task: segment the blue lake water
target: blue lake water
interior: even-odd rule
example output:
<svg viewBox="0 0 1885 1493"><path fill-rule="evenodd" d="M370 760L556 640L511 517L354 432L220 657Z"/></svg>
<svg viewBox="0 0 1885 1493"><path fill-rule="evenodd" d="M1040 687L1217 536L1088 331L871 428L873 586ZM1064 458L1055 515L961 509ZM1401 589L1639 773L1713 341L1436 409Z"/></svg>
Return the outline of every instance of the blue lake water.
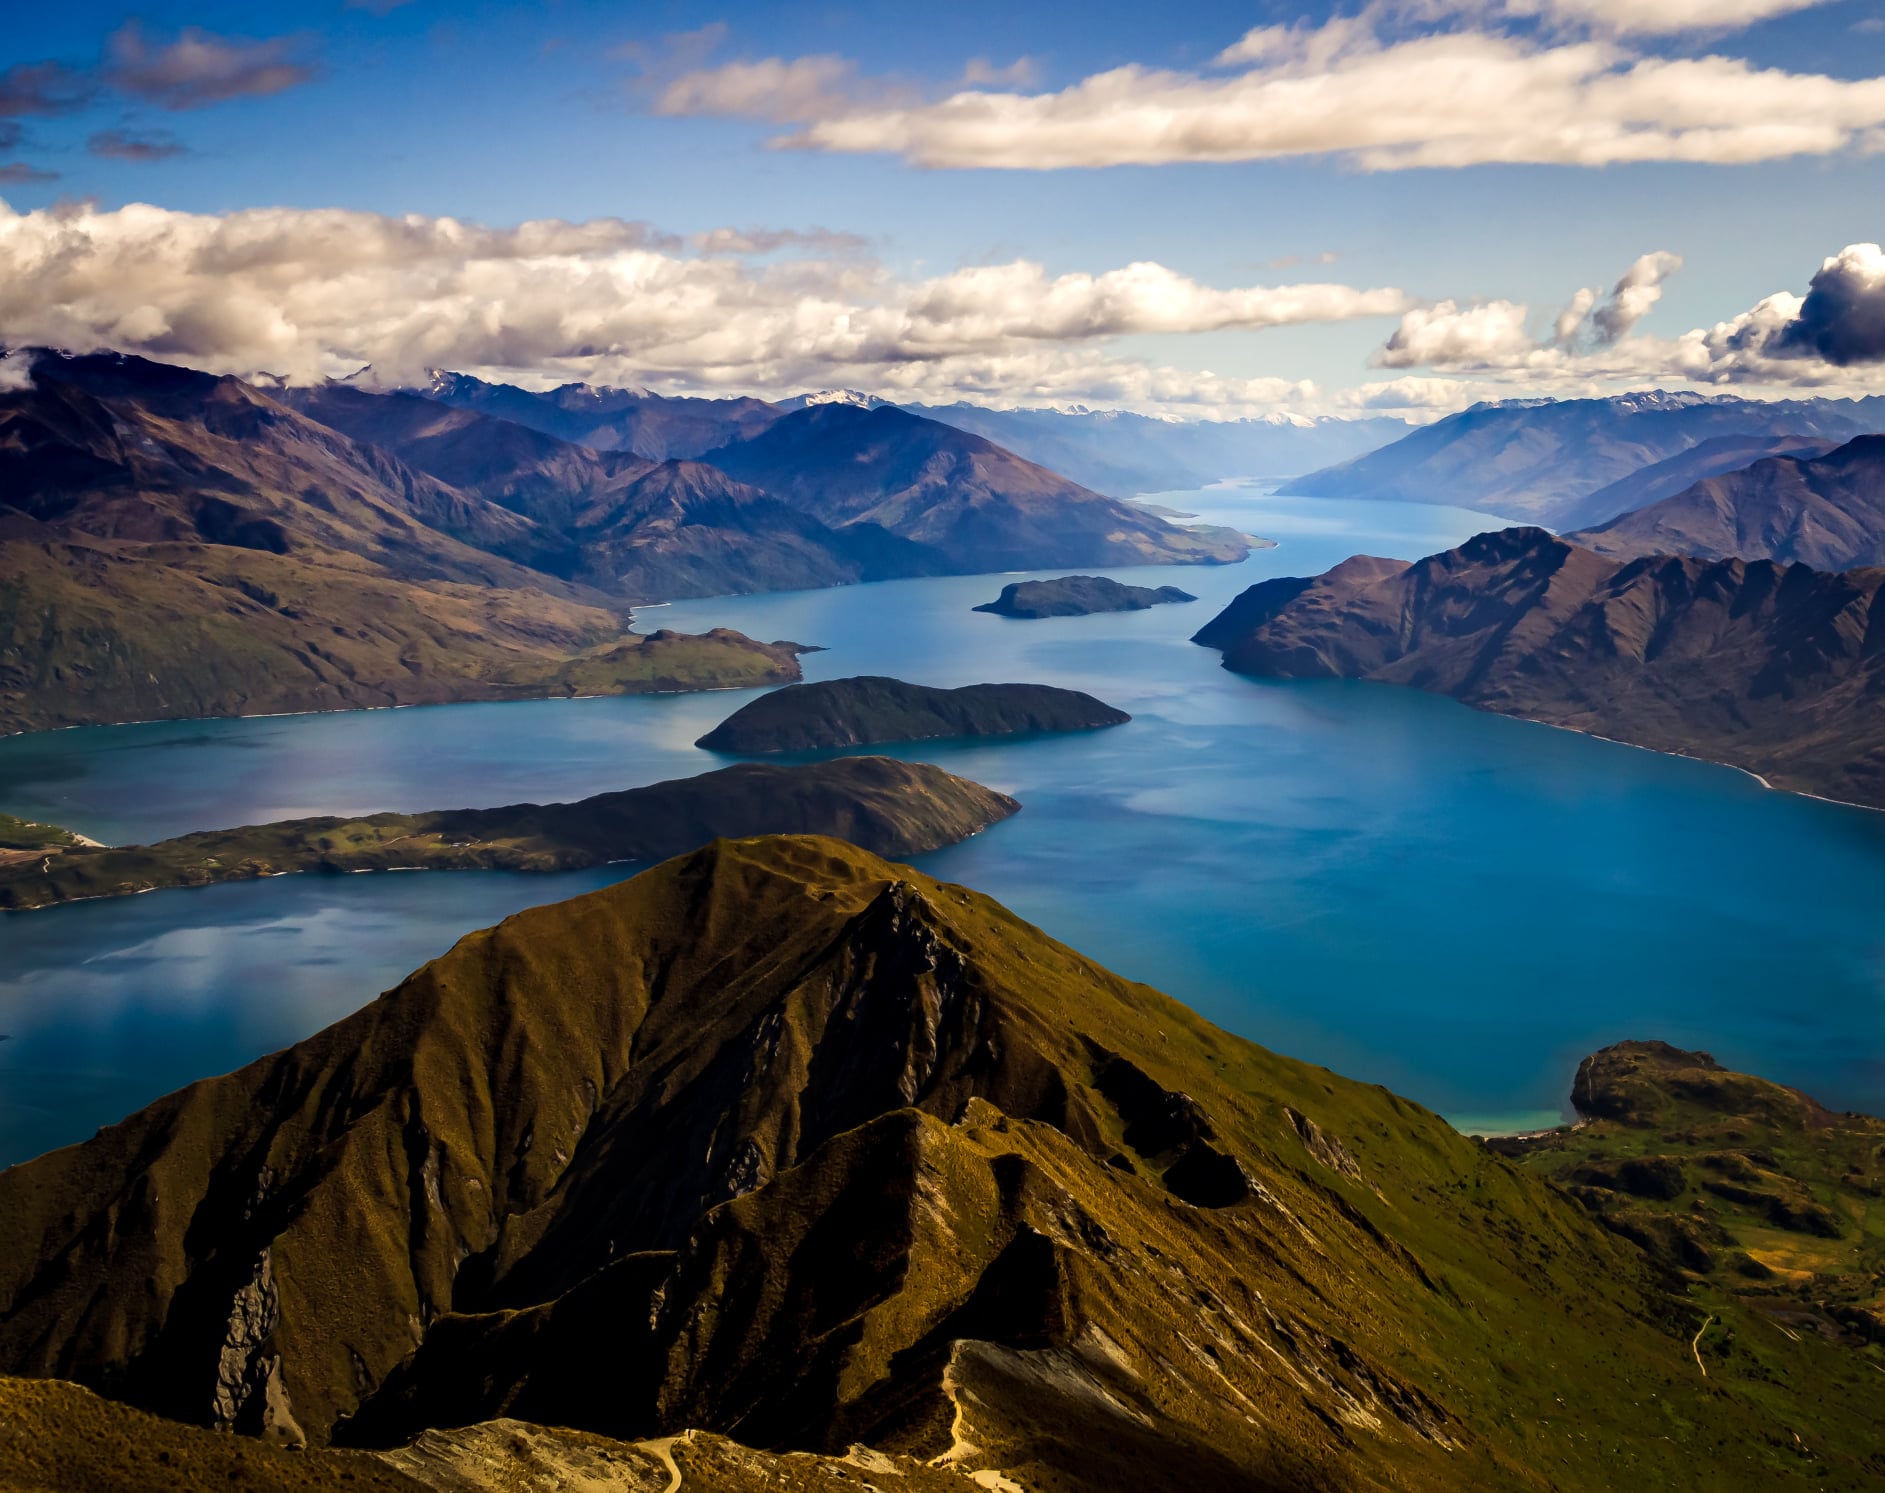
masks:
<svg viewBox="0 0 1885 1493"><path fill-rule="evenodd" d="M1261 577L1316 572L1356 551L1417 557L1497 522L1462 510L1294 499L1228 487L1166 501L1281 541L1238 567L1109 570L1139 584L1178 584L1202 600L1133 614L1018 622L972 612L1005 578L952 578L681 604L642 613L643 626L724 626L828 647L805 660L810 678L881 672L941 685L1017 678L1087 689L1135 715L1117 730L1000 744L918 744L895 754L936 762L1020 797L1024 812L965 844L923 858L924 869L989 892L1070 944L1264 1044L1400 1090L1471 1127L1550 1123L1581 1054L1621 1037L1661 1037L1807 1089L1837 1107L1885 1109L1885 815L1765 791L1746 775L1478 713L1406 690L1342 683L1268 683L1233 676L1187 638L1229 598ZM608 883L621 869L552 876L481 873L293 878L0 915L0 1165L79 1138L182 1082L235 1066L342 1016L468 931L520 908ZM731 692L100 728L0 740L0 807L119 842L288 815L566 799L720 766L690 743L749 696Z"/></svg>

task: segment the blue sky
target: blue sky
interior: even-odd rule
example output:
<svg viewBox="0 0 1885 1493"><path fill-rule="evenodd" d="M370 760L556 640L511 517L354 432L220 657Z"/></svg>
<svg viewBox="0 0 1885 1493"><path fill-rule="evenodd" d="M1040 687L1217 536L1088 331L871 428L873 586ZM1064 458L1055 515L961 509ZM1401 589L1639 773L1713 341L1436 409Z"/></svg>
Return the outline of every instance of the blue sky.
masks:
<svg viewBox="0 0 1885 1493"><path fill-rule="evenodd" d="M1399 293L1395 307L1272 323L1266 309L1118 317L1103 335L1029 326L971 346L957 337L858 356L733 358L661 341L603 315L559 349L539 331L474 347L431 339L442 356L522 377L583 375L702 388L853 381L933 396L957 377L974 397L1183 407L1340 409L1343 390L1392 383L1430 406L1477 396L1679 382L1684 372L1756 392L1870 390L1876 369L1651 347L1747 314L1776 291L1802 296L1826 257L1879 239L1885 184L1885 35L1875 0L1668 0L1668 4L1801 10L1755 22L1644 36L1613 16L1668 8L1657 0L1471 0L1365 12L1366 43L1318 57L1212 61L1257 27L1288 26L1308 51L1354 8L1205 3L1165 11L1139 4L778 5L405 3L386 9L330 4L195 4L37 7L8 21L0 70L59 62L95 94L71 112L0 115L0 141L17 134L0 191L17 216L88 198L99 215L139 201L199 219L270 207L447 216L501 228L531 219L631 219L683 237L719 227L832 230L864 243L788 250L785 259L847 261L817 283L837 315L858 282L873 313L966 266L1039 265L1040 285L1153 262L1184 285L1222 292L1308 282ZM1035 169L1029 127L991 148L1000 163L930 164L955 138L933 106L961 88L1038 99L1115 68L1137 68L1155 107L1203 93L1242 66L1276 67L1310 89L1380 50L1435 36L1481 38L1530 55L1610 47L1613 77L1646 60L1714 59L1811 81L1803 112L1723 73L1704 81L1725 114L1796 116L1824 106L1837 143L1793 152L1729 143L1720 162L1482 160L1502 126L1477 122L1465 163L1391 168L1317 143L1281 158L1117 163L1103 125L1073 127L1097 158ZM95 337L160 326L146 349L242 371L241 339L182 331L167 288L104 319L68 286L60 320L0 298L0 336L90 326ZM1580 287L1602 292L1652 250L1681 256L1622 340L1550 347L1547 324ZM795 105L790 86L728 106L728 65L843 58L830 98ZM367 323L386 314L365 303L358 328L303 323L311 368L390 350ZM201 83L168 49L187 39L235 49L233 81ZM1382 352L1408 308L1451 303L1453 321L1429 314L1384 368ZM1218 375L1220 388L1124 377L1122 364ZM781 138L831 127L864 147L775 149ZM688 74L707 77L683 113L665 91ZM651 294L694 294L681 280L643 280ZM780 270L778 254L743 260L751 275ZM781 285L762 296L777 335ZM1420 60L1384 64L1418 85ZM265 349L300 358L301 345L278 336ZM712 289L751 310L744 284ZM1695 134L1673 154L1715 150Z"/></svg>

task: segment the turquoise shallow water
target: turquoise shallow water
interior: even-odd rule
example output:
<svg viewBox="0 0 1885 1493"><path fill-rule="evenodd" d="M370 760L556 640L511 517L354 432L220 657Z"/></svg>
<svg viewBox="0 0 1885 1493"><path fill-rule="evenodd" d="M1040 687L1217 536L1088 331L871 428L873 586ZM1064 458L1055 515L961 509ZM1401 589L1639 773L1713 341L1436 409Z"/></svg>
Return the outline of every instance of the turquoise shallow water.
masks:
<svg viewBox="0 0 1885 1493"><path fill-rule="evenodd" d="M1285 499L1227 488L1168 501L1282 541L1236 568L1111 570L1126 581L1184 586L1202 601L1133 614L1019 623L971 611L1002 579L956 578L683 604L644 613L644 625L725 626L828 646L805 660L812 678L876 671L939 684L1022 678L1088 689L1135 714L1128 727L997 745L926 744L902 750L1016 794L1023 814L922 864L997 896L1059 937L1265 1044L1394 1087L1469 1125L1549 1123L1581 1054L1623 1036L1661 1036L1805 1088L1839 1107L1885 1110L1885 816L1764 791L1745 775L1473 712L1417 693L1346 683L1276 684L1238 678L1186 639L1233 594L1265 575L1312 573L1356 551L1418 556L1495 523L1459 510ZM286 879L0 916L0 1165L77 1138L184 1081L232 1067L340 1017L466 932L518 908L605 884L617 871L549 877L464 874ZM0 806L122 842L282 815L570 798L718 766L690 743L748 696L727 694L473 706L93 729L0 741Z"/></svg>

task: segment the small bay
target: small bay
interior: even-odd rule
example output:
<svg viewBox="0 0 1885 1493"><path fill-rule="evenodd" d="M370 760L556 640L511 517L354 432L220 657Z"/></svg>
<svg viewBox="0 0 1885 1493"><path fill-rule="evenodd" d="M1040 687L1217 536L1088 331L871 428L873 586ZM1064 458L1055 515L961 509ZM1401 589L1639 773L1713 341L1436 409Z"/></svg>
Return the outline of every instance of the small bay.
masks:
<svg viewBox="0 0 1885 1493"><path fill-rule="evenodd" d="M1520 1126L1554 1121L1578 1056L1621 1037L1662 1037L1803 1088L1837 1107L1885 1109L1885 816L1766 791L1746 775L1479 713L1410 691L1346 683L1269 683L1231 675L1187 638L1242 588L1268 576L1314 573L1357 551L1414 558L1500 522L1465 510L1297 499L1232 485L1160 500L1280 541L1237 567L1107 570L1132 585L1180 585L1201 601L1140 612L1019 622L971 611L1013 577L950 578L678 604L641 613L640 626L722 626L826 647L805 659L808 678L878 672L938 685L1021 679L1087 690L1135 715L1127 727L1063 737L891 748L1016 794L1023 814L920 864L999 898L1061 939L1265 1045L1398 1089L1466 1125ZM170 1089L286 1044L351 1011L464 933L523 907L603 885L632 867L547 877L477 873L287 878L0 916L0 1165L79 1138ZM120 843L294 815L571 799L722 766L691 742L752 695L726 692L93 728L0 740L0 808Z"/></svg>

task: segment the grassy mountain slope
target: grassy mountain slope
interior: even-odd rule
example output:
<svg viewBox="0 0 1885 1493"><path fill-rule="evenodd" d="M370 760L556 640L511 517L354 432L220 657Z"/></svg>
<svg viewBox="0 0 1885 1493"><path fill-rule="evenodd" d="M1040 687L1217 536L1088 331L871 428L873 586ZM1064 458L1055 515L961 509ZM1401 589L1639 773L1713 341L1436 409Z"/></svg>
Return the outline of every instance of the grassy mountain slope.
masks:
<svg viewBox="0 0 1885 1493"><path fill-rule="evenodd" d="M1142 508L1096 494L973 434L887 406L870 409L837 403L813 405L783 418L748 440L707 453L703 459L836 527L866 521L941 552L957 570L978 571L1090 564L1217 563L1243 559L1249 544L1230 530L1179 527Z"/></svg>
<svg viewBox="0 0 1885 1493"><path fill-rule="evenodd" d="M1885 565L1885 436L1865 436L1829 452L1772 457L1699 482L1662 501L1567 537L1600 553L1628 557L1655 553L1688 555L1710 560L1734 557L1808 565L1824 571Z"/></svg>
<svg viewBox="0 0 1885 1493"><path fill-rule="evenodd" d="M1408 1102L1229 1037L1154 991L1118 979L982 898L827 839L721 842L622 884L479 932L353 1017L291 1049L175 1094L89 1141L0 1174L0 1361L15 1371L74 1378L195 1422L368 1441L505 1413L634 1440L700 1426L764 1447L840 1453L854 1442L1040 1488L1857 1487L1885 1472L1865 1407L1877 1399L1864 1356L1819 1340L1781 1338L1703 1379L1688 1352L1699 1314L1666 1292L1639 1252L1562 1194Z"/></svg>
<svg viewBox="0 0 1885 1493"><path fill-rule="evenodd" d="M1762 1079L1725 1070L1709 1056L1650 1041L1609 1047L1581 1064L1571 1097L1582 1118L1576 1127L1494 1144L1567 1187L1612 1230L1640 1244L1670 1271L1699 1285L1698 1295L1735 1299L1779 1329L1885 1346L1885 1119L1829 1111L1806 1095ZM1734 1333L1724 1330L1697 1343L1718 1362L1735 1352Z"/></svg>
<svg viewBox="0 0 1885 1493"><path fill-rule="evenodd" d="M1801 565L1652 556L1627 562L1608 558L1533 528L1489 533L1413 564L1358 556L1315 579L1281 579L1249 588L1194 638L1223 650L1226 668L1274 678L1364 678L1447 694L1480 708L1747 768L1783 787L1885 806L1885 569L1827 574Z"/></svg>
<svg viewBox="0 0 1885 1493"><path fill-rule="evenodd" d="M613 612L526 588L404 582L349 557L306 558L220 545L127 543L16 526L0 529L0 733L104 722L772 684L800 677L795 648L757 643L734 632L629 634Z"/></svg>
<svg viewBox="0 0 1885 1493"><path fill-rule="evenodd" d="M194 886L303 871L356 872L392 869L553 871L618 862L662 860L718 837L792 832L836 835L882 855L915 855L957 842L1018 810L1014 800L932 766L860 756L794 767L748 764L569 803L299 820L190 834L148 846L109 848L43 842L48 853L0 860L0 908L33 908L78 898L125 895L167 886ZM0 847L7 843L5 821L0 819Z"/></svg>

